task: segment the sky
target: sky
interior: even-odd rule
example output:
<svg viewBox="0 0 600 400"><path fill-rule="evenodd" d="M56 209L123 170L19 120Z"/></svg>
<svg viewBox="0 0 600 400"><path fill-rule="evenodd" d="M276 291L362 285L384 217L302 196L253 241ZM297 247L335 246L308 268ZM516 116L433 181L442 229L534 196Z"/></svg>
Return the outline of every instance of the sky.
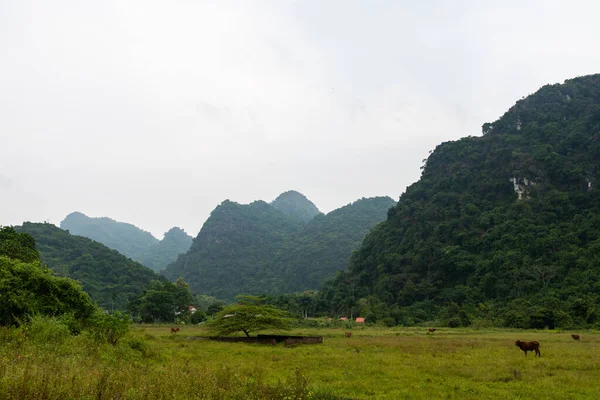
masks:
<svg viewBox="0 0 600 400"><path fill-rule="evenodd" d="M65 1L0 0L0 225L15 225L27 221L60 223L69 212L79 211L93 217L106 216L136 225L159 238L174 225L195 236L212 210L225 199L247 204L255 200L270 201L290 188L304 194L325 213L363 197L389 196L397 200L408 186L419 179L422 162L439 143L481 134L481 124L494 121L518 100L548 83L600 72L600 54L598 50L600 2L592 1L508 1L298 0L247 1L139 0Z"/></svg>

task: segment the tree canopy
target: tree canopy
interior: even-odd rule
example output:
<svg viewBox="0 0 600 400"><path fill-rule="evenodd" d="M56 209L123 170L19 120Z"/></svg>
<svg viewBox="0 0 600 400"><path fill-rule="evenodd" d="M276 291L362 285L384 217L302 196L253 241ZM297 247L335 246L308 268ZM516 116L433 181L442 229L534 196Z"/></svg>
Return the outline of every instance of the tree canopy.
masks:
<svg viewBox="0 0 600 400"><path fill-rule="evenodd" d="M82 320L87 319L95 311L95 307L88 295L84 292L79 284L71 279L58 277L38 260L34 239L29 235L22 233L18 233L11 227L0 228L0 325L15 325L25 320L29 316L37 314L55 316L66 314L72 314L75 319Z"/></svg>
<svg viewBox="0 0 600 400"><path fill-rule="evenodd" d="M288 313L270 305L266 305L263 298L251 296L238 297L238 303L224 307L220 312L216 314L208 324L209 329L219 335L228 335L237 332L242 332L249 338L251 333L267 329L286 330L290 329L290 321Z"/></svg>

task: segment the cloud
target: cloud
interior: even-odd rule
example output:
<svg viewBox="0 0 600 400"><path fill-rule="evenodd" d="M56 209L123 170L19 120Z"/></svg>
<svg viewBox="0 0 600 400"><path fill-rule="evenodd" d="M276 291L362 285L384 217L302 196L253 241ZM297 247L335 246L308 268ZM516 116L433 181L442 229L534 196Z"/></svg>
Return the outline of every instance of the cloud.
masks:
<svg viewBox="0 0 600 400"><path fill-rule="evenodd" d="M303 192L325 212L364 196L389 195L396 198L419 177L421 161L440 142L479 134L482 123L494 120L520 98L545 84L596 71L600 55L592 51L600 29L594 18L600 6L590 1L510 1L496 4L472 1L415 3L403 1L332 1L324 2L272 1L250 2L227 0L212 2L144 0L88 2L23 0L3 3L0 18L0 144L5 144L0 170L28 192L11 190L11 208L0 207L0 225L26 219L59 221L74 210L131 222L159 236L175 224L195 235L211 210L225 198L242 202L273 198L289 188Z"/></svg>

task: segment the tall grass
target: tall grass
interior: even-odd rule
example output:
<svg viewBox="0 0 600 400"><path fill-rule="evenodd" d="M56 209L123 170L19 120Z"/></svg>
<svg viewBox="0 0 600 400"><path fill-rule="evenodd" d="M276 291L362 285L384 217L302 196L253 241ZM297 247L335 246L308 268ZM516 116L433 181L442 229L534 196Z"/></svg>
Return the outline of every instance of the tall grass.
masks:
<svg viewBox="0 0 600 400"><path fill-rule="evenodd" d="M115 345L102 344L84 332L77 336L65 335L59 321L38 319L25 329L0 328L0 399L350 399L432 399L437 398L464 399L567 399L600 399L600 370L599 335L583 331L581 343L573 341L568 334L554 331L458 330L442 329L429 336L423 328L383 329L361 327L354 329L351 339L344 338L344 328L303 328L291 333L321 335L325 337L325 344L291 347L212 342L208 340L190 340L207 334L199 327L184 327L178 334L171 334L167 326L149 326L138 328ZM542 358L525 357L514 344L515 339L540 341Z"/></svg>

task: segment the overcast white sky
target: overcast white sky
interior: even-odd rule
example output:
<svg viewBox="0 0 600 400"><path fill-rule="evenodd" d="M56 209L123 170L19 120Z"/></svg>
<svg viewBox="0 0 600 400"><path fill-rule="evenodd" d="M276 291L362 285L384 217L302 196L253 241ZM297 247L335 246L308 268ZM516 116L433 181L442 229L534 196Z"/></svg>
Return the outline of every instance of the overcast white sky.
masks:
<svg viewBox="0 0 600 400"><path fill-rule="evenodd" d="M419 178L421 162L438 143L480 133L482 123L495 120L517 100L546 84L600 71L598 46L600 5L597 1L412 1L390 0L157 1L149 0L56 1L0 0L0 226L45 220L57 224L72 210L132 223L160 237L172 226L180 226L194 237L211 211L225 198L244 203L259 199L270 201L286 189L300 190L325 213L362 197L388 195L397 200L406 187Z"/></svg>

